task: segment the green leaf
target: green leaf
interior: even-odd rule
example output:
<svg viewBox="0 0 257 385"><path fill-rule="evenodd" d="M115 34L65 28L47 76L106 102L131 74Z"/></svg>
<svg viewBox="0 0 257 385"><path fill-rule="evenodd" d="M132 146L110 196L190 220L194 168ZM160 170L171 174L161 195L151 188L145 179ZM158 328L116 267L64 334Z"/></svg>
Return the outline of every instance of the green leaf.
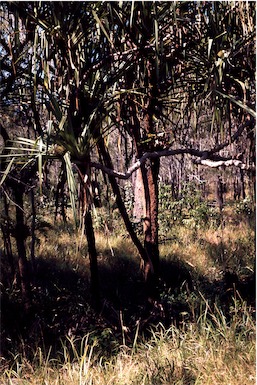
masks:
<svg viewBox="0 0 257 385"><path fill-rule="evenodd" d="M236 100L232 95L228 95L221 92L217 90L215 90L216 93L229 100L233 103L237 105L241 108L248 112L251 115L255 118L256 118L256 112L248 106L243 102L239 100Z"/></svg>
<svg viewBox="0 0 257 385"><path fill-rule="evenodd" d="M113 45L113 44L104 26L103 25L103 24L99 18L94 10L92 10L93 15L96 21L99 25L107 39L113 48L114 48Z"/></svg>
<svg viewBox="0 0 257 385"><path fill-rule="evenodd" d="M208 39L208 59L210 59L210 54L213 41L213 39L209 38Z"/></svg>
<svg viewBox="0 0 257 385"><path fill-rule="evenodd" d="M64 158L66 169L67 177L67 181L69 192L71 205L74 219L76 225L76 227L78 223L77 216L76 205L77 193L75 177L72 169L72 165L70 157L70 154L66 152L64 156Z"/></svg>
<svg viewBox="0 0 257 385"><path fill-rule="evenodd" d="M15 158L13 157L9 163L6 169L5 170L0 182L0 187L3 184L10 171Z"/></svg>

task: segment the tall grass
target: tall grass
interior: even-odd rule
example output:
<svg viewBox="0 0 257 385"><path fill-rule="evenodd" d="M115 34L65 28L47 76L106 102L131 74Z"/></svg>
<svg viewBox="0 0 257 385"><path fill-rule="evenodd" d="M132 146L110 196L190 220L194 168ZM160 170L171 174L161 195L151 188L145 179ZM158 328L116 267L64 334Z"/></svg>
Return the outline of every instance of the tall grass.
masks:
<svg viewBox="0 0 257 385"><path fill-rule="evenodd" d="M87 334L81 339L67 338L62 342L62 348L57 358L50 359L50 352L43 356L41 349L37 349L31 363L19 355L14 357L12 366L4 370L0 380L3 385L92 385L154 385L169 384L180 385L185 384L222 385L226 384L237 385L247 385L255 382L255 326L252 311L240 297L236 298L230 310L230 319L226 318L215 303L212 309L202 296L202 313L195 323L182 323L179 328L173 325L167 328L160 324L151 328L149 337L137 341L137 333L132 347L120 346L118 354L107 361L97 348L97 339L92 341Z"/></svg>
<svg viewBox="0 0 257 385"><path fill-rule="evenodd" d="M143 305L145 300L142 285L139 281L139 260L134 247L124 233L97 234L97 243L100 279L104 302L101 317L96 316L89 304L89 265L86 242L68 226L52 224L45 232L38 232L37 259L37 287L35 291L36 310L41 324L32 323L31 339L17 344L10 333L12 348L12 357L2 358L0 362L0 384L7 385L189 385L246 385L255 383L255 311L252 299L248 300L249 279L253 276L255 259L255 231L246 221L236 222L232 220L217 228L189 228L179 225L172 227L160 247L161 263L161 275L159 308L152 306L148 313ZM44 344L44 336L37 336L45 326L50 342ZM10 289L8 301L16 303L18 294ZM226 282L226 272L231 272L232 282ZM51 341L52 336L60 342ZM19 320L18 314L11 314Z"/></svg>

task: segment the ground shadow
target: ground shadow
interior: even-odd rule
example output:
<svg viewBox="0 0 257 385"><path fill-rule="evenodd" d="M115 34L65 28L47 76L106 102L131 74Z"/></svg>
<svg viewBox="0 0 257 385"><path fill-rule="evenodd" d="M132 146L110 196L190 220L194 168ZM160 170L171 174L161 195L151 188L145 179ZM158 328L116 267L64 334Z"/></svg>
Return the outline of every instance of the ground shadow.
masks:
<svg viewBox="0 0 257 385"><path fill-rule="evenodd" d="M55 258L37 258L34 285L32 291L32 306L26 314L21 302L19 290L15 286L2 290L1 343L1 351L3 355L14 354L26 349L26 357L31 347L31 355L39 345L46 353L51 345L53 356L61 348L60 339L66 336L79 337L91 332L92 338L99 337L104 348L112 354L114 346L122 343L125 337L128 344L133 342L136 329L140 325L140 333L145 333L151 324L156 326L159 322L168 327L174 322L178 327L186 320L194 320L197 315L197 301L192 305L191 297L199 295L199 290L206 299L216 301L218 297L221 303L228 304L236 288L240 289L241 296L248 292L247 300L254 301L255 297L253 276L245 285L244 293L240 281L235 282L225 275L219 282L210 282L206 277L197 275L190 265L175 257L171 260L162 259L160 267L160 278L158 284L158 294L155 299L149 297L140 273L139 261L131 257L119 256L117 249L115 258L111 255L103 260L99 259L99 273L102 305L100 314L95 312L91 306L90 279L86 272L82 273L70 264L64 264ZM111 333L106 333L107 328Z"/></svg>
<svg viewBox="0 0 257 385"><path fill-rule="evenodd" d="M246 257L250 253L244 245L240 245L239 250L235 250L234 246L228 242L221 241L218 243L209 242L205 240L204 248L208 256L220 270L222 275L222 292L219 297L224 301L237 291L239 296L250 305L255 306L256 300L256 262L254 262L254 266L252 266L251 256L248 261Z"/></svg>

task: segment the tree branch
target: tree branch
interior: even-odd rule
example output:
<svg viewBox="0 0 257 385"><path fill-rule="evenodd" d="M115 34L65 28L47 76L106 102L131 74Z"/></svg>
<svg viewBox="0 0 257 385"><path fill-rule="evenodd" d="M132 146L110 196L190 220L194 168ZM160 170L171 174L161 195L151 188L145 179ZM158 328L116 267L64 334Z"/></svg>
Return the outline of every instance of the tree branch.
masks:
<svg viewBox="0 0 257 385"><path fill-rule="evenodd" d="M220 144L212 149L211 151L210 149L210 153L216 153L228 146L237 140L241 135L246 127L248 127L252 125L254 125L254 119L250 116L246 118L246 121L239 125L238 129L237 130L230 139L230 140Z"/></svg>
<svg viewBox="0 0 257 385"><path fill-rule="evenodd" d="M183 154L187 154L201 159L192 160L194 163L216 168L221 167L234 166L238 167L242 169L249 169L249 167L241 161L234 159L230 158L226 158L212 153L212 151L202 151L194 149L175 149L171 150L164 150L152 152L147 152L139 159L124 173L111 169L99 163L91 162L91 167L102 170L105 173L120 179L129 179L131 175L145 163L147 159L159 158L166 156L171 156Z"/></svg>
<svg viewBox="0 0 257 385"><path fill-rule="evenodd" d="M195 164L199 164L205 166L212 167L210 168L228 167L233 166L241 168L239 169L243 169L248 170L253 168L246 165L246 164L241 161L234 159L223 160L217 161L213 161L209 159L197 159L193 161Z"/></svg>

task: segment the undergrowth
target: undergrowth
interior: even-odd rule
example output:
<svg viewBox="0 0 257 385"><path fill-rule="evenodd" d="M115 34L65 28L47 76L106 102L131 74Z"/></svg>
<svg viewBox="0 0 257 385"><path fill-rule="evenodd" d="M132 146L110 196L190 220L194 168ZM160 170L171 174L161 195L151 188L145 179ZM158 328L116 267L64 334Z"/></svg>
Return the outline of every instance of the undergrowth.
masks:
<svg viewBox="0 0 257 385"><path fill-rule="evenodd" d="M140 274L140 261L135 248L127 236L125 228L114 218L112 222L99 227L96 238L98 257L102 307L99 314L91 308L89 266L86 241L68 224L54 223L50 217L43 218L45 225L37 230L36 264L34 285L32 291L32 309L25 315L17 282L8 282L8 271L2 263L2 290L1 366L0 383L4 385L108 385L157 385L162 384L247 385L255 382L255 230L251 211L245 209L245 204L236 203L234 207L229 206L224 209L222 220L207 222L198 227L205 208L199 211L199 218L190 226L176 220L165 230L167 223L163 223L163 235L160 247L161 263L157 297L150 301Z"/></svg>
<svg viewBox="0 0 257 385"><path fill-rule="evenodd" d="M43 353L39 346L34 353L33 359L29 361L19 353L13 358L12 365L6 369L3 364L2 383L6 385L18 384L29 385L83 385L90 384L94 385L111 384L116 385L201 384L207 385L220 384L255 384L255 325L251 308L238 296L233 301L231 305L228 319L215 303L212 308L200 292L202 311L198 319L194 322L182 321L180 328L172 324L168 329L160 323L155 326L150 327L147 339L143 336L139 337L140 322L135 333L132 346L120 345L113 357L107 360L98 348L99 338L92 338L87 334L81 338L67 337L62 340L62 347L55 358L51 358L51 350Z"/></svg>

